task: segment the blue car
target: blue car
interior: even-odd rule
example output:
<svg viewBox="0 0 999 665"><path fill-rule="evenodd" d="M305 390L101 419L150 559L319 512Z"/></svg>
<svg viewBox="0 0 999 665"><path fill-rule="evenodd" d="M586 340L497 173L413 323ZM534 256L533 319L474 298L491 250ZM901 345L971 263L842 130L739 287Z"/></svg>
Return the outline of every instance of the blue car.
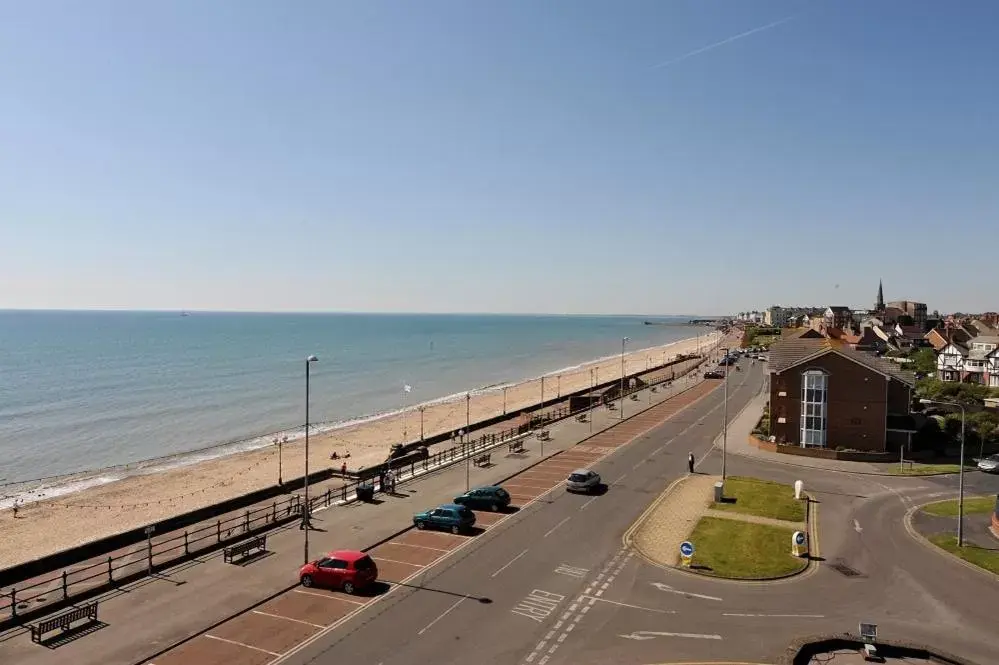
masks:
<svg viewBox="0 0 999 665"><path fill-rule="evenodd" d="M414 525L421 530L429 528L449 531L455 534L469 531L474 526L476 519L472 510L464 506L453 504L444 504L434 509L416 514L413 518Z"/></svg>
<svg viewBox="0 0 999 665"><path fill-rule="evenodd" d="M497 486L488 486L473 489L459 496L455 497L454 504L468 507L473 509L495 511L503 510L510 505L511 498L508 492L501 487Z"/></svg>

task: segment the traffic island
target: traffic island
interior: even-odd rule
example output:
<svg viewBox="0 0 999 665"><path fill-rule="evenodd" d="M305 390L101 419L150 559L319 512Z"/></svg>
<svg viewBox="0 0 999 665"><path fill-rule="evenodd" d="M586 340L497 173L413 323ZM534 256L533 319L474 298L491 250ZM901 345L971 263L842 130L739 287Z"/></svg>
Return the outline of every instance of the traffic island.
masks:
<svg viewBox="0 0 999 665"><path fill-rule="evenodd" d="M800 523L806 519L806 501L795 499L793 486L759 479L733 476L728 478L724 484L724 501L712 503L711 509L726 512L736 513L770 519Z"/></svg>
<svg viewBox="0 0 999 665"><path fill-rule="evenodd" d="M959 510L957 500L939 501L922 506L911 517L911 525L918 533L935 546L969 563L993 574L999 575L999 540L990 529L998 499L994 496L975 496L965 498L963 510L964 540L963 546L958 546L956 534L956 522Z"/></svg>
<svg viewBox="0 0 999 665"><path fill-rule="evenodd" d="M789 576L803 571L808 566L808 559L791 554L792 537L797 529L734 519L707 516L700 519L688 539L696 548L689 566L689 570L716 577L743 580L775 579Z"/></svg>
<svg viewBox="0 0 999 665"><path fill-rule="evenodd" d="M906 463L900 466L893 465L885 468L888 475L911 476L930 476L937 475L954 474L959 472L961 468L959 464L932 464ZM965 468L970 470L974 468L969 466Z"/></svg>

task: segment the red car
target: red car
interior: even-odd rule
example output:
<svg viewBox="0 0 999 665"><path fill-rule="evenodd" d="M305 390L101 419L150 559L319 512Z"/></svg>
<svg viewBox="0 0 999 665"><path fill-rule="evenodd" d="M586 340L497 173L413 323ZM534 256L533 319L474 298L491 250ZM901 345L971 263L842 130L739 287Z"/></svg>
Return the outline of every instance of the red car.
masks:
<svg viewBox="0 0 999 665"><path fill-rule="evenodd" d="M306 587L318 586L335 589L342 589L346 594L351 594L372 584L377 579L378 571L375 563L365 552L349 550L339 550L330 552L320 559L304 565L300 570L300 583Z"/></svg>

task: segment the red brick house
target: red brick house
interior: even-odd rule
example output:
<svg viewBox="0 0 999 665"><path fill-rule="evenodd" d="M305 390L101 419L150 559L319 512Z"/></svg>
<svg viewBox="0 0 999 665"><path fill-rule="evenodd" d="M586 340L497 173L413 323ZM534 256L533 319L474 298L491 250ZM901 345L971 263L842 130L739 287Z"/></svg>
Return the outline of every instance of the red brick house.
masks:
<svg viewBox="0 0 999 665"><path fill-rule="evenodd" d="M916 431L910 409L915 382L914 376L893 363L856 349L839 340L788 337L780 340L771 346L769 354L770 394L770 432L778 443L803 447L838 448L877 452L894 451L911 446L911 437Z"/></svg>

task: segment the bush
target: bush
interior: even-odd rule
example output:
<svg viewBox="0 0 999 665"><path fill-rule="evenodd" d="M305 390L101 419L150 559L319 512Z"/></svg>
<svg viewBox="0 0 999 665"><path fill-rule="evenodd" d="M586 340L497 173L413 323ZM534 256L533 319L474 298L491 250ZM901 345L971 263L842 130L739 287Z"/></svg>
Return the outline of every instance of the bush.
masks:
<svg viewBox="0 0 999 665"><path fill-rule="evenodd" d="M770 435L770 431L769 426L770 422L769 413L769 404L764 409L763 413L753 433L755 434L760 438L767 439Z"/></svg>

